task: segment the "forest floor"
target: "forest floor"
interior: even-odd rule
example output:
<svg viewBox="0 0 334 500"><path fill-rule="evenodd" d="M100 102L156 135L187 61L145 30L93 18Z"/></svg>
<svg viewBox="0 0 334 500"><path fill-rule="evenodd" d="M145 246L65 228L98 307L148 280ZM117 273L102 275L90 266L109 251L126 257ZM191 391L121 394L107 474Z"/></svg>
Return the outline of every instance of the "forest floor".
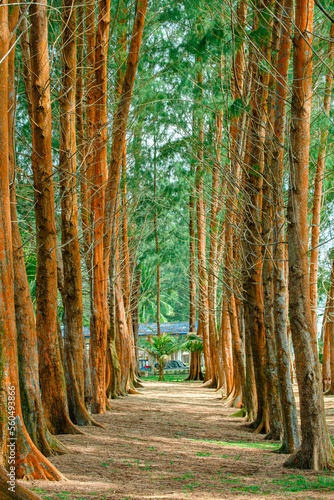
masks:
<svg viewBox="0 0 334 500"><path fill-rule="evenodd" d="M70 449L70 454L51 458L53 462L68 480L60 483L37 481L28 482L29 487L48 500L156 500L160 499L173 500L212 500L229 499L238 500L319 499L334 500L334 475L286 469L282 466L286 456L272 453L279 443L264 441L263 436L255 435L243 426L242 419L231 416L236 410L224 408L214 390L202 388L200 383L188 382L178 383L170 382L160 383L149 380L141 391L142 395L136 395L111 401L113 410L106 415L95 417L106 428L87 427L83 436L61 435L60 440ZM331 436L334 435L334 398L325 397Z"/></svg>

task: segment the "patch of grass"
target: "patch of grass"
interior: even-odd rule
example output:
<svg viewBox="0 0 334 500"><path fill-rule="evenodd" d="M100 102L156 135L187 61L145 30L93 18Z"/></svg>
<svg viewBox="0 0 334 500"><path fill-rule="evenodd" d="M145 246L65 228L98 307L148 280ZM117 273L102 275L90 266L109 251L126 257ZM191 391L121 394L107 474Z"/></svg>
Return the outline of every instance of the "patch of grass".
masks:
<svg viewBox="0 0 334 500"><path fill-rule="evenodd" d="M285 491L295 492L309 490L325 490L334 491L334 478L331 476L319 476L315 479L310 479L301 475L292 475L286 478L271 481L278 486L283 487Z"/></svg>
<svg viewBox="0 0 334 500"><path fill-rule="evenodd" d="M196 482L195 483L191 483L188 485L184 485L183 487L183 491L187 491L188 490L193 491L195 487L199 487L201 485Z"/></svg>
<svg viewBox="0 0 334 500"><path fill-rule="evenodd" d="M248 486L240 486L230 489L237 491L243 491L248 492L257 493L261 491L261 487L256 485L252 485Z"/></svg>
<svg viewBox="0 0 334 500"><path fill-rule="evenodd" d="M187 473L183 475L184 476L172 478L173 480L178 481L182 481L195 477L192 475Z"/></svg>
<svg viewBox="0 0 334 500"><path fill-rule="evenodd" d="M165 374L164 377L165 378L164 382L175 382L191 382L189 381L185 381L186 376L188 375L184 373L182 374ZM158 375L150 375L146 377L142 377L142 379L141 379L143 382L148 381L154 381L158 382Z"/></svg>
<svg viewBox="0 0 334 500"><path fill-rule="evenodd" d="M263 442L259 443L247 442L230 442L218 441L201 439L189 438L185 438L192 441L201 442L205 442L215 444L222 446L226 446L244 448L256 448L261 449L274 450L278 449L281 445L280 443L273 443Z"/></svg>
<svg viewBox="0 0 334 500"><path fill-rule="evenodd" d="M203 453L199 452L195 454L198 456L209 456L212 454L209 452L205 452Z"/></svg>
<svg viewBox="0 0 334 500"><path fill-rule="evenodd" d="M240 483L240 479L238 478L232 478L230 479L220 479L220 482L223 483L227 483L236 484Z"/></svg>
<svg viewBox="0 0 334 500"><path fill-rule="evenodd" d="M239 410L231 415L229 416L234 417L238 417L242 418L246 416L247 414L246 410L243 408Z"/></svg>

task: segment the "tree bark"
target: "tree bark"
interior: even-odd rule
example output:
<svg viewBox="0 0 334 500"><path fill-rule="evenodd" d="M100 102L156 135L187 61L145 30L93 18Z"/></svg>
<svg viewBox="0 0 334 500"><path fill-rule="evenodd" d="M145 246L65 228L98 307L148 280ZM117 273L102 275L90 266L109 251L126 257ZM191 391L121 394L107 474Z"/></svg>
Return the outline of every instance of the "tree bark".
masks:
<svg viewBox="0 0 334 500"><path fill-rule="evenodd" d="M157 180L156 157L156 150L155 137L154 139L154 205L155 203L154 212L155 210L154 217L154 230L156 249L156 259L157 257L156 271L157 298L157 336L160 337L161 335L161 323L160 318L161 320L160 306L161 302L160 297L160 251L159 247L158 224L158 219L157 200L156 195L157 197Z"/></svg>
<svg viewBox="0 0 334 500"><path fill-rule="evenodd" d="M76 189L76 129L75 124L76 70L77 64L76 41L76 0L63 0L62 7L62 86L60 96L60 148L59 167L60 175L62 242L62 253L64 285L64 299L63 303L66 319L66 327L64 331L64 352L69 412L71 420L78 425L88 425L93 422L86 409L84 402L85 396L84 387L83 331L82 318L83 312L81 262L79 243L78 218L78 207Z"/></svg>
<svg viewBox="0 0 334 500"><path fill-rule="evenodd" d="M105 216L105 224L106 229L104 237L104 259L106 270L108 270L111 247L112 221L115 215L121 168L122 154L125 145L127 124L131 101L139 59L139 54L141 45L147 7L147 0L138 0L136 7L136 11L126 69L120 100L118 104L116 113L114 118L112 144L111 157L108 181L106 191Z"/></svg>
<svg viewBox="0 0 334 500"><path fill-rule="evenodd" d="M278 74L276 88L276 96L274 114L274 130L272 160L274 218L274 307L277 357L278 363L279 389L283 422L283 442L280 452L285 453L292 453L299 447L299 439L296 404L293 389L293 375L291 371L290 356L290 349L287 328L288 322L287 307L288 297L285 264L286 257L285 230L285 209L283 192L284 188L284 166L283 162L286 113L286 102L288 90L287 82L291 45L291 36L293 13L293 0L285 0L282 21L283 25L278 55L277 70Z"/></svg>
<svg viewBox="0 0 334 500"><path fill-rule="evenodd" d="M264 164L262 198L262 248L263 270L263 285L264 317L266 340L266 376L268 391L269 417L270 423L270 431L266 439L280 440L282 432L282 417L278 378L278 365L275 332L274 301L274 264L273 259L274 229L273 218L274 214L273 199L272 147L273 141L274 109L274 96L276 79L272 71L269 77L268 85L267 118L265 135L264 152ZM278 60L278 53L280 41L283 5L276 2L272 29L271 52L271 63L276 71Z"/></svg>
<svg viewBox="0 0 334 500"><path fill-rule="evenodd" d="M91 217L93 241L92 254L92 271L90 337L90 359L92 386L92 413L106 413L106 383L105 379L106 369L107 335L108 324L107 295L108 274L105 269L104 260L103 240L105 228L104 220L105 208L105 187L107 180L107 56L109 37L110 9L110 0L100 0L95 52L95 73L96 81L94 110L95 117L94 163L92 167L92 188Z"/></svg>
<svg viewBox="0 0 334 500"><path fill-rule="evenodd" d="M257 417L254 425L256 432L268 433L269 429L268 394L266 380L266 343L264 323L262 273L261 234L262 195L264 159L264 139L267 116L267 90L269 79L268 71L260 69L260 61L270 61L269 43L262 42L257 53L251 53L251 62L250 66L252 77L251 95L250 148L250 153L248 157L248 170L246 176L246 193L247 197L245 219L247 223L246 228L246 254L247 276L244 287L248 311L249 325L253 354L255 374L258 404ZM261 28L269 31L271 41L271 34L272 14L269 13L273 4L272 0L257 3L257 10L254 16L254 30Z"/></svg>
<svg viewBox="0 0 334 500"><path fill-rule="evenodd" d="M57 336L57 283L56 238L54 192L51 140L51 122L52 124L49 77L48 36L48 21L46 0L40 2L34 1L30 4L31 28L30 37L32 84L32 143L33 147L32 160L34 179L37 257L36 296L36 324L38 336L39 356L39 371L43 405L48 428L54 434L77 433L78 431L70 420L68 412L66 392Z"/></svg>
<svg viewBox="0 0 334 500"><path fill-rule="evenodd" d="M289 263L289 312L292 337L296 361L296 368L300 399L301 432L302 438L301 447L284 463L288 467L318 470L326 469L333 464L333 448L330 441L325 417L320 366L318 357L316 332L312 320L308 268L308 234L307 215L309 160L310 124L312 89L312 37L314 4L313 0L297 0L295 14L294 56L293 61L294 65L292 94L290 175L288 206L288 241Z"/></svg>
<svg viewBox="0 0 334 500"><path fill-rule="evenodd" d="M42 498L36 494L20 484L16 482L14 487L8 484L9 479L8 474L0 463L0 490L1 500L42 500ZM9 491L9 487L11 488Z"/></svg>
<svg viewBox="0 0 334 500"><path fill-rule="evenodd" d="M22 415L19 382L16 327L15 322L14 285L10 200L9 177L9 145L8 112L9 97L8 88L8 52L10 40L8 8L8 3L3 3L0 10L0 71L1 75L0 86L0 159L1 166L0 173L0 315L1 319L0 334L0 368L0 385L2 389L0 393L0 405L3 411L0 421L0 437L1 489L3 489L3 464L14 467L14 473L16 478L36 479L41 478L56 480L64 478L57 470L39 451L33 443L25 427ZM10 453L14 453L15 457L13 466L9 463Z"/></svg>
<svg viewBox="0 0 334 500"><path fill-rule="evenodd" d="M318 265L319 253L320 229L321 204L322 200L322 187L325 167L326 151L326 145L329 127L325 126L321 133L314 184L313 204L311 228L310 276L310 291L313 327L317 332L317 294ZM333 82L333 72L331 68L327 74L324 92L324 99L323 108L326 115L329 116L331 104L331 98ZM334 24L332 21L329 37L331 41L328 44L327 67L332 68L334 56Z"/></svg>
<svg viewBox="0 0 334 500"><path fill-rule="evenodd" d="M15 101L16 97L15 88L15 51L14 46L16 38L15 31L19 17L19 7L13 7L9 27L11 34L11 51L8 56L8 97L9 168L11 222L13 253L14 290L15 315L18 349L20 390L22 411L24 423L31 438L38 449L46 456L59 453L67 453L66 449L56 438L52 436L47 428L44 415L39 384L37 338L35 316L29 288L24 258L23 246L18 223L15 177ZM26 68L26 99L31 103L30 66L30 59L23 56L24 64ZM28 111L30 123L32 119L30 104ZM25 12L21 12L26 20ZM27 45L24 50L29 50Z"/></svg>
<svg viewBox="0 0 334 500"><path fill-rule="evenodd" d="M329 344L329 356L330 378L330 384L328 389L326 393L328 395L334 395L334 259L333 261L331 276L331 284L328 305L326 312L326 319L325 342L327 339L327 344ZM324 364L324 357L323 362ZM324 347L325 350L325 344Z"/></svg>

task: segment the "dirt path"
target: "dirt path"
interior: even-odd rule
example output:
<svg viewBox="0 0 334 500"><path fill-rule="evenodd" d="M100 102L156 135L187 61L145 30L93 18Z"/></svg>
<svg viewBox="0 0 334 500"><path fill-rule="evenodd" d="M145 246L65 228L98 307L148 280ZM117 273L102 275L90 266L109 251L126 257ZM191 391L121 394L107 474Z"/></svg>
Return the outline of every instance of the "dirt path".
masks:
<svg viewBox="0 0 334 500"><path fill-rule="evenodd" d="M45 499L92 500L135 500L154 499L180 500L187 499L210 500L231 499L235 500L250 499L318 499L334 500L334 476L317 474L283 469L282 464L285 457L272 452L275 444L264 441L262 436L256 436L243 427L241 419L229 416L236 410L225 409L213 390L204 389L197 383L168 383L146 382L142 394L112 401L113 411L96 419L107 428L86 428L84 436L60 436L72 454L53 458L52 461L69 480L61 483L29 482ZM333 399L327 399L328 416L332 427L334 414Z"/></svg>

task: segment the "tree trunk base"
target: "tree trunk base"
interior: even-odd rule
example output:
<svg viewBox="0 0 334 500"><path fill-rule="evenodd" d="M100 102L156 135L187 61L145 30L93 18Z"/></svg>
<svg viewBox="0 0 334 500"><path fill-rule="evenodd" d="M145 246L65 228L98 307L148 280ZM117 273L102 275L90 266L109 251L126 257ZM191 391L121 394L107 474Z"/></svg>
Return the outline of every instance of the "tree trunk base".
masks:
<svg viewBox="0 0 334 500"><path fill-rule="evenodd" d="M14 491L10 491L8 488L12 486L6 482L10 480L6 470L0 464L0 496L1 500L42 500L40 496L29 490L20 484L16 482L13 488Z"/></svg>
<svg viewBox="0 0 334 500"><path fill-rule="evenodd" d="M284 463L283 466L287 468L293 468L305 470L325 471L326 470L334 470L334 456L332 450L331 458L324 458L321 460L317 459L315 461L314 450L309 449L308 453L302 446L297 451L290 456Z"/></svg>
<svg viewBox="0 0 334 500"><path fill-rule="evenodd" d="M281 432L277 431L270 430L268 434L265 436L264 440L273 441L280 441L281 437Z"/></svg>
<svg viewBox="0 0 334 500"><path fill-rule="evenodd" d="M264 416L259 425L255 430L255 434L269 434L270 430L268 419Z"/></svg>
<svg viewBox="0 0 334 500"><path fill-rule="evenodd" d="M202 387L207 388L212 388L216 389L217 387L216 381L215 381L214 378L211 379L207 381L202 384Z"/></svg>
<svg viewBox="0 0 334 500"><path fill-rule="evenodd" d="M295 453L296 450L293 448L292 450L288 445L288 444L283 443L281 447L278 449L273 451L273 453L282 454L289 454Z"/></svg>
<svg viewBox="0 0 334 500"><path fill-rule="evenodd" d="M135 395L143 395L143 393L137 391L137 390L133 388L129 388L128 393L128 394Z"/></svg>

